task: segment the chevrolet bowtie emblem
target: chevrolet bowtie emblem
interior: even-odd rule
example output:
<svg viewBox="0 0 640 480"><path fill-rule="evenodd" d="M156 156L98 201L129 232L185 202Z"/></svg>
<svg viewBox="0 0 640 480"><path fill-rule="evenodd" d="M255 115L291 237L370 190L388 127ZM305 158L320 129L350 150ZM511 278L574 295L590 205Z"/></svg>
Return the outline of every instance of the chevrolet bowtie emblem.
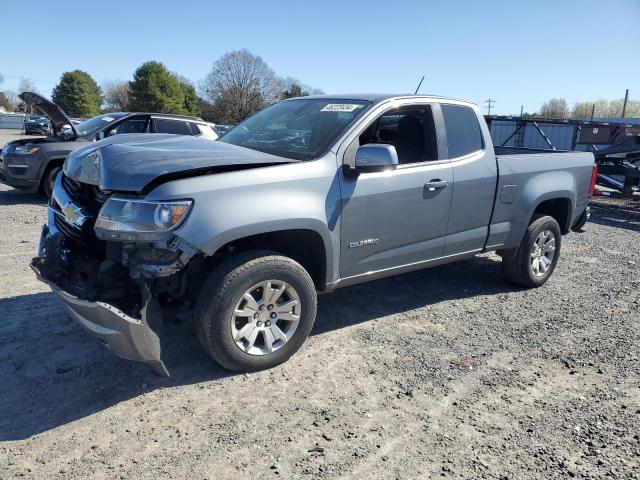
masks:
<svg viewBox="0 0 640 480"><path fill-rule="evenodd" d="M82 227L87 218L86 216L81 213L81 208L71 203L67 203L61 209L63 214L66 221L78 227Z"/></svg>

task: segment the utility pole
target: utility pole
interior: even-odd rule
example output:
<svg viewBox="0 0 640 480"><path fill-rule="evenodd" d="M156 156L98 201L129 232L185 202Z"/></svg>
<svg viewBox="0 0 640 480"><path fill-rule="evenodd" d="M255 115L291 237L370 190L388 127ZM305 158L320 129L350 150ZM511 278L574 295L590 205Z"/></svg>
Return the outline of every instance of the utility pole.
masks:
<svg viewBox="0 0 640 480"><path fill-rule="evenodd" d="M625 116L627 103L628 101L629 89L626 89L626 91L623 106L622 113L621 117L624 118Z"/></svg>
<svg viewBox="0 0 640 480"><path fill-rule="evenodd" d="M520 117L522 117L523 113L523 105L521 105L520 113Z"/></svg>
<svg viewBox="0 0 640 480"><path fill-rule="evenodd" d="M488 105L488 115L491 115L491 112L492 104L496 103L494 102L496 101L490 98L485 101Z"/></svg>
<svg viewBox="0 0 640 480"><path fill-rule="evenodd" d="M596 103L592 104L591 115L591 120L593 120L595 111L595 104Z"/></svg>

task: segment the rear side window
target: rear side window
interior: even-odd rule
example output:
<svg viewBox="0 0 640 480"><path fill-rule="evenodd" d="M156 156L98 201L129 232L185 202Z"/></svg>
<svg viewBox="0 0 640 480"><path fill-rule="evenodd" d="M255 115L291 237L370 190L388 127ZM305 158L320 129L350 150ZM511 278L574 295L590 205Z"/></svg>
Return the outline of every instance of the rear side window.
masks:
<svg viewBox="0 0 640 480"><path fill-rule="evenodd" d="M117 134L136 133L144 133L146 128L146 117L133 117L122 122L117 126L116 130Z"/></svg>
<svg viewBox="0 0 640 480"><path fill-rule="evenodd" d="M476 114L471 108L457 105L450 105L442 104L442 110L446 131L448 147L448 154L449 158L454 158L466 155L483 149L483 140Z"/></svg>
<svg viewBox="0 0 640 480"><path fill-rule="evenodd" d="M178 134L181 135L192 135L191 130L187 122L171 119L154 118L155 127L156 133Z"/></svg>

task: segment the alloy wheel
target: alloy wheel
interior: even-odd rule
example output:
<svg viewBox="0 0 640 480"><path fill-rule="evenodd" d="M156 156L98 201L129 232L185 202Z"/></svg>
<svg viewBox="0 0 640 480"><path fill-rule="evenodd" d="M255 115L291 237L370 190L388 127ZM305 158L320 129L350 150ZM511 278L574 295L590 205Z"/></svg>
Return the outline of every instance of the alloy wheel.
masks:
<svg viewBox="0 0 640 480"><path fill-rule="evenodd" d="M234 341L241 350L250 355L268 355L283 347L292 337L297 329L300 320L301 304L299 295L289 283L280 280L272 279L255 284L244 293L236 305L232 317L231 328Z"/></svg>
<svg viewBox="0 0 640 480"><path fill-rule="evenodd" d="M530 256L530 263L532 271L535 276L544 276L553 263L556 247L556 239L554 233L550 230L545 230L539 234L533 245Z"/></svg>

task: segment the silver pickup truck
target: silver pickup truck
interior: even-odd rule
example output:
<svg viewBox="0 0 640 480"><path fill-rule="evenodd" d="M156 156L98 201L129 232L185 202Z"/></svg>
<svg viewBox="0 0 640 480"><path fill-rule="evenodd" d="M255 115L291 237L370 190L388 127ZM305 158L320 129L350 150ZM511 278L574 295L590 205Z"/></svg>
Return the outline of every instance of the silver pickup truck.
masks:
<svg viewBox="0 0 640 480"><path fill-rule="evenodd" d="M200 342L213 359L225 368L243 371L265 369L282 363L301 347L316 320L317 293L466 258L492 250L502 257L506 280L524 287L541 287L551 275L559 259L562 236L585 223L597 173L591 153L496 154L485 122L477 106L467 102L430 96L342 95L297 98L271 105L233 128L217 142L176 135L116 135L71 152L55 182L37 257L31 267L60 296L75 319L123 358L145 362L158 374L169 375L161 357L161 322L175 315L193 316Z"/></svg>

